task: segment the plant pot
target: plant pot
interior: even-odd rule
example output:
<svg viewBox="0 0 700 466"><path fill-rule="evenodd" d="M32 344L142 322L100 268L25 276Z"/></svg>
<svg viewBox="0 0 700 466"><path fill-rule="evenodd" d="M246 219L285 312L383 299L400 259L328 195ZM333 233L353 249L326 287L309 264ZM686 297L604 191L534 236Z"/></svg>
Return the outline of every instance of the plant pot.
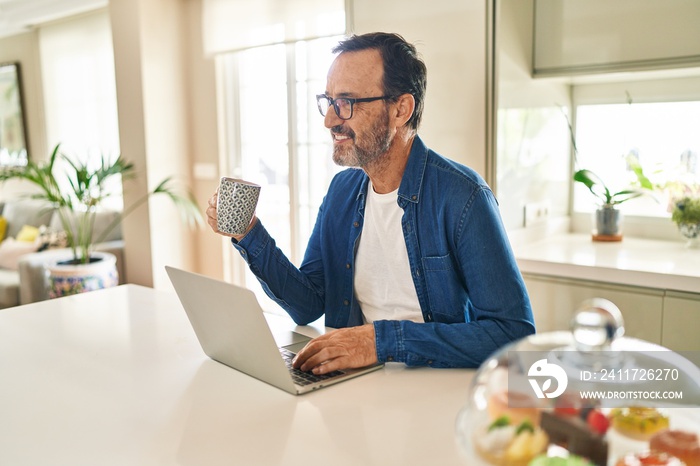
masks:
<svg viewBox="0 0 700 466"><path fill-rule="evenodd" d="M611 205L605 204L597 209L594 214L595 224L593 234L592 236L594 241L622 241L622 212Z"/></svg>
<svg viewBox="0 0 700 466"><path fill-rule="evenodd" d="M118 274L116 266L116 255L104 252L93 252L90 258L90 262L86 264L75 264L73 260L63 261L46 266L49 298L56 298L116 286L118 282Z"/></svg>
<svg viewBox="0 0 700 466"><path fill-rule="evenodd" d="M700 223L680 223L678 225L680 233L687 239L686 247L693 249L700 249Z"/></svg>

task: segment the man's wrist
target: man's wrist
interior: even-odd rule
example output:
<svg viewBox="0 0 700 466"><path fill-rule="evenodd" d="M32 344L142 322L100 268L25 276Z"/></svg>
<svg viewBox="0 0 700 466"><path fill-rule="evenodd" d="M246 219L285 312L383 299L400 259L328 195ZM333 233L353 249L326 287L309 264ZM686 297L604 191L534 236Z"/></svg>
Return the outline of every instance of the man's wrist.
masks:
<svg viewBox="0 0 700 466"><path fill-rule="evenodd" d="M389 362L403 362L406 357L402 349L401 326L400 321L380 320L373 323L375 331L375 342L378 362L382 363Z"/></svg>

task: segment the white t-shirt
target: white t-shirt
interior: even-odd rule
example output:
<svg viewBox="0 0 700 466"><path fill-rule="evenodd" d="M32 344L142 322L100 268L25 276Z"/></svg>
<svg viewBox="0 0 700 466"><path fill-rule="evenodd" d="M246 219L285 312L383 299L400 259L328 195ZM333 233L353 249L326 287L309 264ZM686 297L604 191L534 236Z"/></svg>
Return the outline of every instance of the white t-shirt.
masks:
<svg viewBox="0 0 700 466"><path fill-rule="evenodd" d="M397 203L397 190L387 194L379 194L375 192L370 181L365 209L364 224L355 261L354 282L355 293L367 324L377 320L409 320L417 322L424 322L411 274L409 261L401 223L403 211Z"/></svg>

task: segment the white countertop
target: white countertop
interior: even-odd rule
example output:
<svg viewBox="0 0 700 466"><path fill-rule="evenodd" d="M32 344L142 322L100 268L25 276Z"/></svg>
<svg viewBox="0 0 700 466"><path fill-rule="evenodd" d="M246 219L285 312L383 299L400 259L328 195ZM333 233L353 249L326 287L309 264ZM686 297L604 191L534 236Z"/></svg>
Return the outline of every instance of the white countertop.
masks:
<svg viewBox="0 0 700 466"><path fill-rule="evenodd" d="M626 237L620 242L594 242L588 234L563 234L549 237L544 240L515 247L515 255L522 273L527 273L618 284L695 293L700 293L700 249L688 249L683 242L628 238Z"/></svg>
<svg viewBox="0 0 700 466"><path fill-rule="evenodd" d="M466 403L474 370L413 368L394 363L378 371L302 396L294 396L206 358L174 292L159 291L134 285L123 286L0 310L0 464L17 466L146 465L336 465L340 466L401 464L459 466L475 464L465 457L455 437L455 419ZM288 317L266 316L273 326L286 326L302 333L315 334L313 327L296 327Z"/></svg>
<svg viewBox="0 0 700 466"><path fill-rule="evenodd" d="M209 466L226 465L294 466L298 465L371 466L398 465L489 466L461 447L456 434L457 415L467 403L475 370L416 368L394 363L370 374L302 396L291 395L205 357L175 293L132 285L123 286L0 310L0 465L92 466L153 465ZM287 317L266 315L271 327L315 335L324 328L298 327ZM619 444L626 451L647 446ZM684 416L695 416L694 411L682 410Z"/></svg>

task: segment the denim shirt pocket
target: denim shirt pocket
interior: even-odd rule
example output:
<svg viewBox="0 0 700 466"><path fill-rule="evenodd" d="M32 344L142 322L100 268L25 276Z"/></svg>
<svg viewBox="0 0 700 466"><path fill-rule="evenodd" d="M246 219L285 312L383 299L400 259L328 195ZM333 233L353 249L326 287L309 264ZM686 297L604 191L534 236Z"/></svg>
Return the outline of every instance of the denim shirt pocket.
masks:
<svg viewBox="0 0 700 466"><path fill-rule="evenodd" d="M422 260L426 286L432 315L435 321L450 323L465 321L464 312L464 298L459 298L464 294L462 286L455 268L452 256L448 253L447 255L439 256L423 257Z"/></svg>

